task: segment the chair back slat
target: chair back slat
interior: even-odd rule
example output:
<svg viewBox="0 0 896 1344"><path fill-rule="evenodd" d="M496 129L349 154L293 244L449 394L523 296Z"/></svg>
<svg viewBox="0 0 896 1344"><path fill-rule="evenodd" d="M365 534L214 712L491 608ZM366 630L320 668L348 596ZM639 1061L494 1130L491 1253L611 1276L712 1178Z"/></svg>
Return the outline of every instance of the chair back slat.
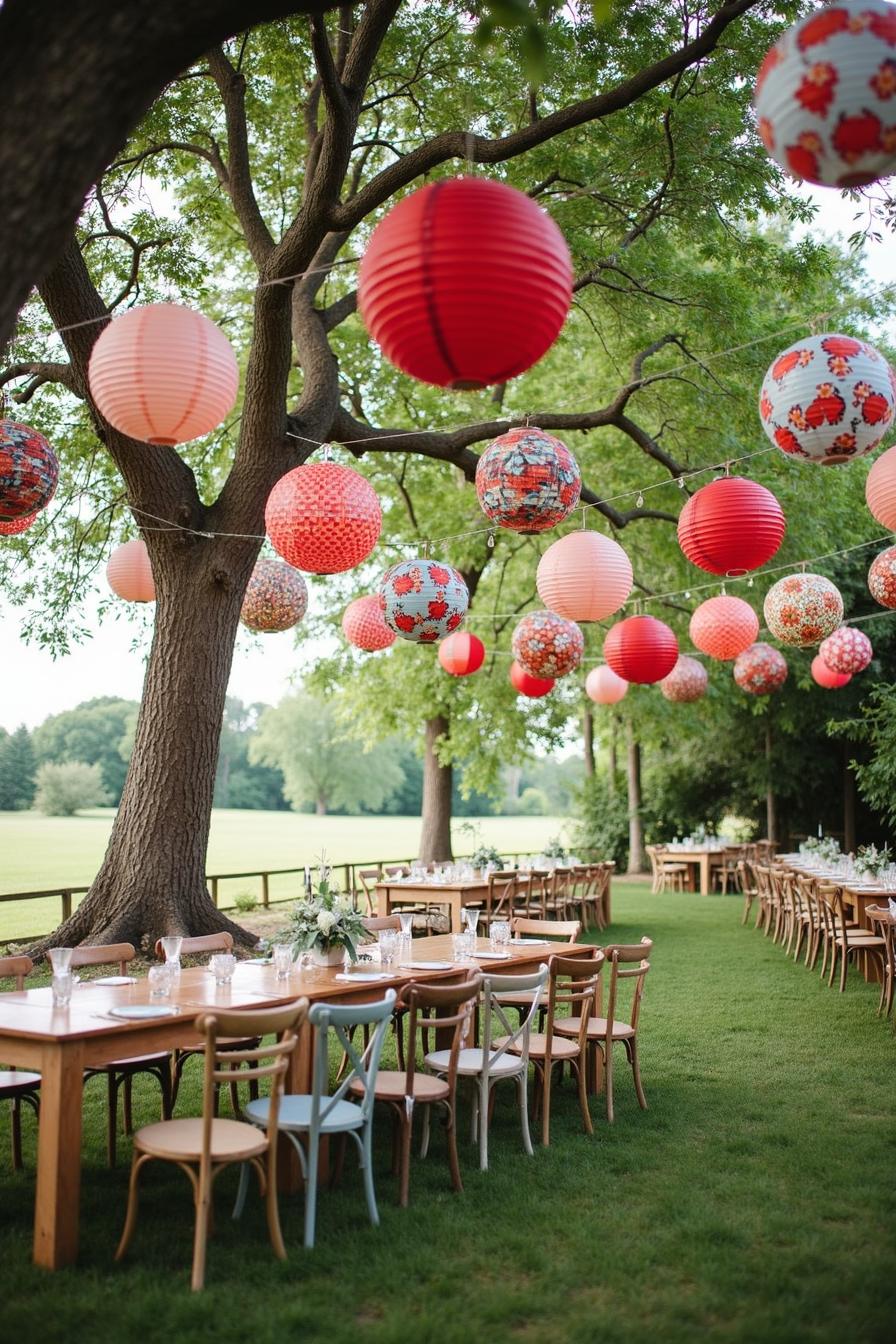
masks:
<svg viewBox="0 0 896 1344"><path fill-rule="evenodd" d="M481 991L482 977L477 971L459 985L442 986L414 982L401 994L400 1005L408 1008L408 1045L406 1063L405 1096L414 1098L414 1077L417 1070L417 1039L432 1029L443 1033L453 1027L447 1074L449 1087L453 1096L459 1055L464 1042L472 1038L474 1012ZM426 1015L431 1011L435 1013L434 1018Z"/></svg>
<svg viewBox="0 0 896 1344"><path fill-rule="evenodd" d="M185 956L219 952L229 953L233 951L233 936L225 930L214 934L182 938L180 955ZM158 938L154 947L157 958L164 959L162 940Z"/></svg>
<svg viewBox="0 0 896 1344"><path fill-rule="evenodd" d="M383 930L401 931L401 921L398 914L385 916L364 916L361 921L364 931L368 933L377 933Z"/></svg>
<svg viewBox="0 0 896 1344"><path fill-rule="evenodd" d="M120 975L126 974L128 964L136 955L135 947L130 942L106 945L80 945L73 948L70 963L72 969L90 966L98 966L118 964Z"/></svg>
<svg viewBox="0 0 896 1344"><path fill-rule="evenodd" d="M637 1030L645 977L650 968L649 956L652 950L652 940L645 936L637 945L607 945L604 950L611 969L610 984L606 1017L608 1037L611 1041L613 1024L616 1019L617 998L619 981L631 978L636 980L630 1015L630 1025Z"/></svg>
<svg viewBox="0 0 896 1344"><path fill-rule="evenodd" d="M16 982L16 989L20 991L24 989L24 980L33 968L33 961L25 955L15 955L13 956L0 957L0 978L14 978Z"/></svg>
<svg viewBox="0 0 896 1344"><path fill-rule="evenodd" d="M545 1031L548 1051L553 1038L558 1006L568 1009L564 1016L579 1017L578 1045L582 1050L587 1034L589 1018L594 1015L594 1007L598 985L605 960L605 953L600 949L595 948L592 957L566 958L558 955L553 958L550 965L550 983Z"/></svg>
<svg viewBox="0 0 896 1344"><path fill-rule="evenodd" d="M565 942L569 944L574 944L581 933L581 921L575 920L564 921L560 920L535 919L518 917L512 921L512 932L514 936L537 936Z"/></svg>

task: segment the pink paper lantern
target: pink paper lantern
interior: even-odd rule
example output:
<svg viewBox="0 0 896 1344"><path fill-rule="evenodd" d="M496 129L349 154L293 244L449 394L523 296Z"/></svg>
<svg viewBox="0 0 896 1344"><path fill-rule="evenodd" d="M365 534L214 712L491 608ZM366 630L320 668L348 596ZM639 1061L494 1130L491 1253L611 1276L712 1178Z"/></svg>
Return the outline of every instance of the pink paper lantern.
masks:
<svg viewBox="0 0 896 1344"><path fill-rule="evenodd" d="M721 595L704 601L692 614L689 629L691 638L696 648L716 659L725 661L734 659L755 641L759 632L759 620L753 608L745 601L736 597Z"/></svg>
<svg viewBox="0 0 896 1344"><path fill-rule="evenodd" d="M672 671L658 683L661 692L668 701L676 703L689 703L699 700L705 694L708 683L708 674L706 668L697 660L687 655L680 655Z"/></svg>
<svg viewBox="0 0 896 1344"><path fill-rule="evenodd" d="M870 593L876 602L886 608L896 609L896 546L892 546L878 555L871 564L868 575L868 585Z"/></svg>
<svg viewBox="0 0 896 1344"><path fill-rule="evenodd" d="M831 670L837 673L851 675L864 671L870 663L873 656L873 650L870 640L861 630L844 624L820 644L819 655Z"/></svg>
<svg viewBox="0 0 896 1344"><path fill-rule="evenodd" d="M633 586L633 574L631 562L622 547L612 539L596 531L578 530L554 542L543 554L537 567L536 584L539 595L547 608L568 619L585 622L599 621L615 613L627 600Z"/></svg>
<svg viewBox="0 0 896 1344"><path fill-rule="evenodd" d="M788 575L773 585L766 595L763 608L766 624L772 635L784 644L797 647L807 647L817 644L840 625L843 615L843 601L838 589L825 577L810 573Z"/></svg>
<svg viewBox="0 0 896 1344"><path fill-rule="evenodd" d="M555 679L535 677L524 669L515 659L511 664L509 671L509 681L520 694L530 698L540 698L550 692L555 684Z"/></svg>
<svg viewBox="0 0 896 1344"><path fill-rule="evenodd" d="M480 505L488 518L499 526L527 534L550 529L566 519L578 503L581 486L580 470L573 455L562 441L534 426L512 428L491 442L478 460L476 472L476 487Z"/></svg>
<svg viewBox="0 0 896 1344"><path fill-rule="evenodd" d="M390 647L395 641L396 635L386 624L383 618L379 597L372 595L365 595L350 602L343 613L342 622L343 632L348 642L359 649L370 652L383 650Z"/></svg>
<svg viewBox="0 0 896 1344"><path fill-rule="evenodd" d="M613 625L607 634L603 648L604 658L614 672L625 680L639 684L651 684L660 681L671 672L678 658L679 650L677 637L668 625L652 616L640 615L630 617Z"/></svg>
<svg viewBox="0 0 896 1344"><path fill-rule="evenodd" d="M885 528L890 531L896 531L896 447L891 447L877 458L870 470L866 482L866 501L872 516Z"/></svg>
<svg viewBox="0 0 896 1344"><path fill-rule="evenodd" d="M373 551L381 532L382 512L377 495L369 481L353 469L333 462L301 464L277 480L268 498L265 510L266 530L274 548L291 566L315 574L339 573L355 568Z"/></svg>
<svg viewBox="0 0 896 1344"><path fill-rule="evenodd" d="M630 683L616 674L606 663L592 669L586 677L585 686L586 695L597 704L610 705L618 703L626 695Z"/></svg>
<svg viewBox="0 0 896 1344"><path fill-rule="evenodd" d="M465 631L458 631L441 642L438 651L439 661L444 670L451 675L461 677L473 674L482 666L485 656L485 647L479 638Z"/></svg>
<svg viewBox="0 0 896 1344"><path fill-rule="evenodd" d="M33 514L10 520L0 520L0 536L13 536L22 534L26 531L34 524L40 513L33 513Z"/></svg>
<svg viewBox="0 0 896 1344"><path fill-rule="evenodd" d="M788 667L784 656L776 649L764 642L757 642L736 658L733 667L733 676L736 683L745 692L761 696L772 694L782 687L788 677Z"/></svg>
<svg viewBox="0 0 896 1344"><path fill-rule="evenodd" d="M150 602L156 599L156 591L148 552L145 542L138 538L117 546L108 559L106 570L107 580L111 589L124 600L139 602Z"/></svg>
<svg viewBox="0 0 896 1344"><path fill-rule="evenodd" d="M88 380L92 398L101 415L117 430L132 438L153 444L171 446L199 438L216 428L234 407L240 376L234 351L223 332L205 315L175 303L144 304L116 318L102 331L93 348L88 367Z"/></svg>
<svg viewBox="0 0 896 1344"><path fill-rule="evenodd" d="M58 478L58 464L55 454L44 436L30 426L13 420L2 418L0 422L0 520L9 522L33 515L48 505L55 491Z"/></svg>
<svg viewBox="0 0 896 1344"><path fill-rule="evenodd" d="M524 616L514 629L511 644L514 657L527 672L538 678L558 678L567 675L579 665L584 651L584 638L577 624L548 611L535 611Z"/></svg>
<svg viewBox="0 0 896 1344"><path fill-rule="evenodd" d="M257 561L247 587L241 611L241 621L248 629L261 633L282 632L295 626L306 613L308 601L308 591L302 575L284 562L262 557Z"/></svg>
<svg viewBox="0 0 896 1344"><path fill-rule="evenodd" d="M810 669L811 676L818 685L826 689L839 689L848 684L852 678L850 673L839 673L830 668L820 653L813 658Z"/></svg>

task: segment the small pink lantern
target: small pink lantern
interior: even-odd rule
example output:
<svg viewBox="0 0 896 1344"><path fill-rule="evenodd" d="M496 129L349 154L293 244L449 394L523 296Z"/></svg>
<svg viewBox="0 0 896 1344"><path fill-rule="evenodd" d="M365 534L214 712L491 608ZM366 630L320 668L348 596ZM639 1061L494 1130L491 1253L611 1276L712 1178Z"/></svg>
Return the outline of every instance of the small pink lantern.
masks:
<svg viewBox="0 0 896 1344"><path fill-rule="evenodd" d="M691 638L696 648L716 659L725 661L734 659L756 640L759 630L759 619L752 607L742 599L724 594L704 601L692 614L689 629Z"/></svg>
<svg viewBox="0 0 896 1344"><path fill-rule="evenodd" d="M441 642L438 651L439 663L451 675L461 677L473 674L482 666L485 656L485 647L479 638L465 631L458 631Z"/></svg>
<svg viewBox="0 0 896 1344"><path fill-rule="evenodd" d="M415 643L434 643L455 631L463 621L469 605L469 592L462 575L449 564L424 557L418 557L392 565L384 574L379 585L380 603L385 622L399 637Z"/></svg>
<svg viewBox="0 0 896 1344"><path fill-rule="evenodd" d="M382 513L378 497L369 481L351 468L329 461L301 465L288 472L277 481L268 498L265 510L266 529L274 549L295 568L315 574L339 573L355 568L373 551L381 531Z"/></svg>
<svg viewBox="0 0 896 1344"><path fill-rule="evenodd" d="M701 699L706 691L708 683L708 674L706 668L697 660L687 655L680 655L672 671L658 683L661 692L668 701L675 703L689 703Z"/></svg>
<svg viewBox="0 0 896 1344"><path fill-rule="evenodd" d="M262 557L258 560L247 586L241 611L241 621L250 630L261 633L282 632L295 626L306 613L308 601L308 591L302 575L284 562Z"/></svg>
<svg viewBox="0 0 896 1344"><path fill-rule="evenodd" d="M106 573L110 588L122 599L137 602L150 602L156 599L156 591L149 556L145 542L138 538L125 543L115 548L107 562Z"/></svg>
<svg viewBox="0 0 896 1344"><path fill-rule="evenodd" d="M896 532L896 445L879 456L870 469L866 482L866 501L872 516L887 530Z"/></svg>
<svg viewBox="0 0 896 1344"><path fill-rule="evenodd" d="M535 533L552 528L566 519L578 503L581 486L581 474L575 458L562 441L534 426L512 428L491 442L478 460L476 472L476 488L480 504L487 517L499 526L523 533Z"/></svg>
<svg viewBox="0 0 896 1344"><path fill-rule="evenodd" d="M555 684L554 679L535 677L525 670L515 659L511 664L509 671L509 680L518 693L529 698L541 698L552 690Z"/></svg>
<svg viewBox="0 0 896 1344"><path fill-rule="evenodd" d="M92 398L101 415L117 430L132 438L156 445L172 446L198 438L214 430L234 408L240 376L234 351L222 331L205 315L175 303L156 303L134 308L114 320L102 331L93 348L88 367L88 380Z"/></svg>
<svg viewBox="0 0 896 1344"><path fill-rule="evenodd" d="M641 684L652 684L661 680L671 672L678 658L679 650L677 637L670 627L656 618L648 615L636 615L615 623L608 632L604 641L603 654L611 669L626 681Z"/></svg>
<svg viewBox="0 0 896 1344"><path fill-rule="evenodd" d="M605 663L592 669L586 677L585 686L586 695L597 704L606 705L612 705L618 703L626 694L629 687L629 682L620 677Z"/></svg>
<svg viewBox="0 0 896 1344"><path fill-rule="evenodd" d="M395 641L396 635L386 624L383 618L379 597L372 595L365 595L350 602L343 613L342 622L343 632L348 642L359 649L370 652L379 651L390 647Z"/></svg>
<svg viewBox="0 0 896 1344"><path fill-rule="evenodd" d="M534 611L523 617L513 632L511 644L514 657L530 675L540 678L556 678L566 676L579 665L584 651L584 638L578 625L549 611Z"/></svg>
<svg viewBox="0 0 896 1344"><path fill-rule="evenodd" d="M27 424L0 418L0 521L15 521L40 511L51 501L56 488L58 477L58 464L55 454L44 436Z"/></svg>
<svg viewBox="0 0 896 1344"><path fill-rule="evenodd" d="M733 667L733 676L736 683L745 692L761 696L772 694L782 687L788 677L788 667L785 657L776 649L764 642L757 642L736 658Z"/></svg>
<svg viewBox="0 0 896 1344"><path fill-rule="evenodd" d="M632 565L626 553L618 543L596 531L580 530L568 534L552 544L542 556L537 567L536 584L539 595L547 608L568 619L585 622L599 621L615 613L625 603L632 589L633 579Z"/></svg>
<svg viewBox="0 0 896 1344"><path fill-rule="evenodd" d="M0 520L0 536L12 536L19 535L30 529L37 519L40 513L34 513L29 515L14 519L4 521Z"/></svg>
<svg viewBox="0 0 896 1344"><path fill-rule="evenodd" d="M821 687L827 689L839 689L848 684L852 678L850 673L840 673L830 668L819 652L812 660L810 671L813 680Z"/></svg>
<svg viewBox="0 0 896 1344"><path fill-rule="evenodd" d="M769 630L781 643L797 647L807 647L817 644L840 625L844 611L842 596L834 584L823 576L811 573L792 574L780 580L769 589L764 602L764 617Z"/></svg>
<svg viewBox="0 0 896 1344"><path fill-rule="evenodd" d="M878 555L871 564L868 575L868 585L870 593L876 602L885 608L896 609L896 546L892 546Z"/></svg>
<svg viewBox="0 0 896 1344"><path fill-rule="evenodd" d="M837 673L851 675L864 671L870 663L873 656L873 650L870 640L863 632L852 626L842 625L820 644L819 655L831 670Z"/></svg>

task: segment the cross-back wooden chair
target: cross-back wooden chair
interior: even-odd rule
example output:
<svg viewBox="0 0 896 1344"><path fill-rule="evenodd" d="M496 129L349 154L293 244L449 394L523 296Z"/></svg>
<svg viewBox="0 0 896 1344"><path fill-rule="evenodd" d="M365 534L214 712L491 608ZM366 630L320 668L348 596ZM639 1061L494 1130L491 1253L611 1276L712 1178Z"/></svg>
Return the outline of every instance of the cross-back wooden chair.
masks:
<svg viewBox="0 0 896 1344"><path fill-rule="evenodd" d="M365 904L367 916L371 916L375 914L377 907L375 888L376 884L380 881L383 875L381 867L377 866L355 870L355 876L360 885L361 890L355 892L357 906L357 897L361 895Z"/></svg>
<svg viewBox="0 0 896 1344"><path fill-rule="evenodd" d="M0 1101L11 1101L11 1125L12 1163L15 1170L22 1169L21 1125L21 1109L23 1101L33 1109L35 1116L39 1117L39 1091L41 1079L39 1074L14 1068L0 1071ZM14 980L16 990L23 991L25 979L34 966L29 956L0 956L0 979L10 978Z"/></svg>
<svg viewBox="0 0 896 1344"><path fill-rule="evenodd" d="M828 985L832 987L839 961L840 969L839 992L845 992L849 957L861 954L872 956L880 963L881 979L885 977L886 940L866 928L859 928L848 920L844 908L842 888L834 884L818 883L819 900L830 956Z"/></svg>
<svg viewBox="0 0 896 1344"><path fill-rule="evenodd" d="M866 916L870 919L874 932L884 939L885 946L884 959L884 973L878 1010L888 1016L892 1010L894 998L894 981L896 981L896 920L890 913L888 906L871 906L866 909Z"/></svg>
<svg viewBox="0 0 896 1344"><path fill-rule="evenodd" d="M688 868L687 864L675 861L667 852L657 845L645 846L652 869L652 893L665 892L668 888L683 892Z"/></svg>
<svg viewBox="0 0 896 1344"><path fill-rule="evenodd" d="M599 931L607 927L607 905L611 875L615 865L601 862L588 865L585 871L580 897L579 914L584 930L594 925Z"/></svg>
<svg viewBox="0 0 896 1344"><path fill-rule="evenodd" d="M746 858L740 858L739 863L739 887L744 897L744 905L741 923L745 926L748 922L752 906L758 895L752 864Z"/></svg>
<svg viewBox="0 0 896 1344"><path fill-rule="evenodd" d="M486 925L486 931L490 928L492 920L500 919L509 920L513 917L519 900L521 887L518 870L502 870L489 873L485 907L481 917Z"/></svg>
<svg viewBox="0 0 896 1344"><path fill-rule="evenodd" d="M755 882L758 902L754 928L763 930L766 937L771 935L773 923L773 900L771 888L770 865L755 860L752 864L752 870Z"/></svg>

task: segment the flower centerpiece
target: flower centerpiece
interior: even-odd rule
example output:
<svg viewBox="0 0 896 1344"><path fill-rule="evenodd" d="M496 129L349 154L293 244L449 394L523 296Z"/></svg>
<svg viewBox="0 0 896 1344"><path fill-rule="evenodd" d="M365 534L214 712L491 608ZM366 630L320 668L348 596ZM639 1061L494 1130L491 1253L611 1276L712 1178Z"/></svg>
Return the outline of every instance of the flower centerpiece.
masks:
<svg viewBox="0 0 896 1344"><path fill-rule="evenodd" d="M874 844L859 847L854 862L854 869L857 874L879 877L885 869L894 861L889 847L885 845L882 849L878 849Z"/></svg>
<svg viewBox="0 0 896 1344"><path fill-rule="evenodd" d="M346 951L353 962L357 960L357 946L364 932L361 915L352 906L350 898L331 884L330 870L322 856L316 884L307 873L305 897L296 903L292 909L290 930L295 954L309 951L317 965L341 965Z"/></svg>
<svg viewBox="0 0 896 1344"><path fill-rule="evenodd" d="M560 862L565 862L568 856L568 847L559 836L548 839L542 850L543 857L554 859Z"/></svg>
<svg viewBox="0 0 896 1344"><path fill-rule="evenodd" d="M476 846L468 859L470 863L475 869L484 870L490 865L494 871L501 871L504 867L503 859L495 847L484 843L479 826L475 823L465 822L460 826L460 830L468 834Z"/></svg>

